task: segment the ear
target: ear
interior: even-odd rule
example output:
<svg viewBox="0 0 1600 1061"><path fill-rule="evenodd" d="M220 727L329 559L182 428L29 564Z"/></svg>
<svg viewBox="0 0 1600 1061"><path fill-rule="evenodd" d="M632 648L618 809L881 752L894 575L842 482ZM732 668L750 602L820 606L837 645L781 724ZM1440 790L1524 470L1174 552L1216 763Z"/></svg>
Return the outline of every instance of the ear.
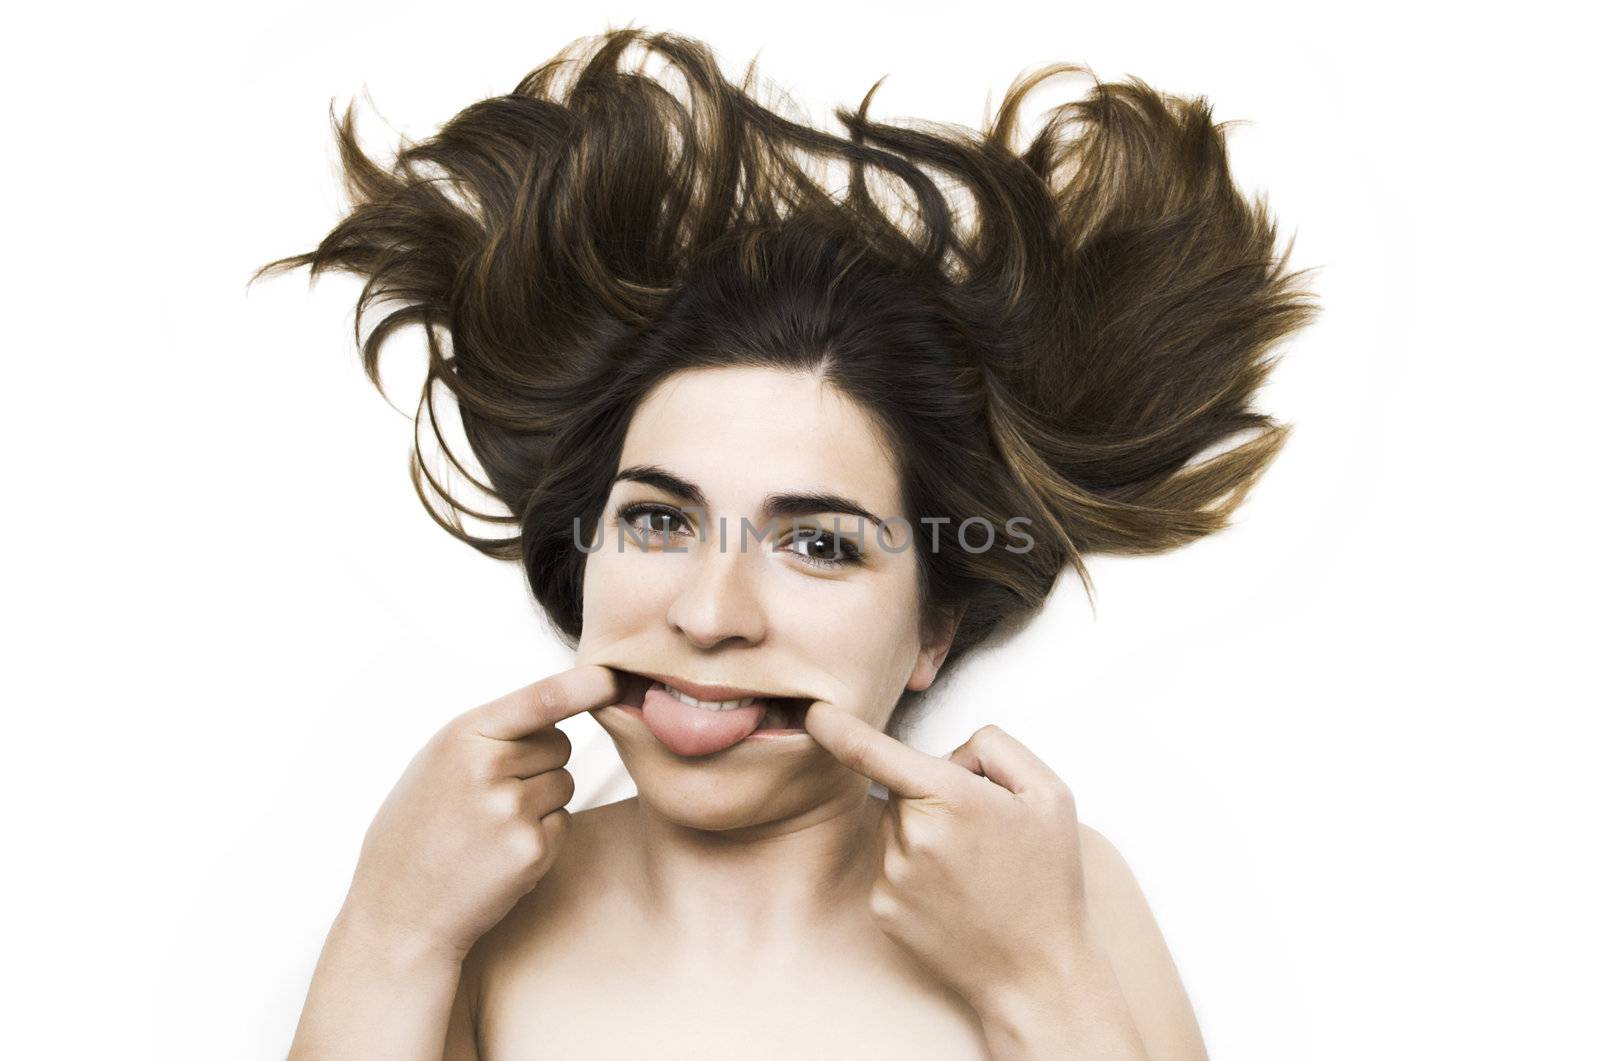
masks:
<svg viewBox="0 0 1600 1061"><path fill-rule="evenodd" d="M922 691L929 687L950 650L965 608L964 604L953 611L947 611L940 616L933 633L929 634L919 650L915 666L905 688L911 691Z"/></svg>

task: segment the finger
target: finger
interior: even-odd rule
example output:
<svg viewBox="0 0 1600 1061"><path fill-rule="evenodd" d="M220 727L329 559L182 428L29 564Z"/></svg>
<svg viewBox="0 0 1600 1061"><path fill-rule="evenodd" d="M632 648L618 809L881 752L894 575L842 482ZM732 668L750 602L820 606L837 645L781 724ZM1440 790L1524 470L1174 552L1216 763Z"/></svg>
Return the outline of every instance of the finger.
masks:
<svg viewBox="0 0 1600 1061"><path fill-rule="evenodd" d="M563 806L538 819L544 838L544 854L533 867L534 874L540 879L544 876L560 855L571 830L571 813Z"/></svg>
<svg viewBox="0 0 1600 1061"><path fill-rule="evenodd" d="M475 710L473 722L478 733L485 737L504 740L519 739L582 711L593 710L616 703L622 696L621 679L615 671L597 664L585 664L542 679L488 703Z"/></svg>
<svg viewBox="0 0 1600 1061"><path fill-rule="evenodd" d="M552 727L514 742L503 742L507 751L499 760L501 774L525 779L566 765L571 760L572 742L559 728Z"/></svg>
<svg viewBox="0 0 1600 1061"><path fill-rule="evenodd" d="M561 807L540 818L540 823L551 846L555 846L570 832L572 814L567 808Z"/></svg>
<svg viewBox="0 0 1600 1061"><path fill-rule="evenodd" d="M525 807L531 816L542 819L570 801L575 792L575 779L569 771L560 768L542 773L522 782Z"/></svg>
<svg viewBox="0 0 1600 1061"><path fill-rule="evenodd" d="M1018 795L1039 791L1063 784L1059 776L1022 743L999 727L991 724L981 728L965 743L950 753L948 759L972 773L989 779Z"/></svg>
<svg viewBox="0 0 1600 1061"><path fill-rule="evenodd" d="M848 768L881 784L894 795L910 799L925 798L950 792L954 787L971 780L970 775L959 767L911 748L837 706L818 700L807 710L804 723L807 731L821 746Z"/></svg>

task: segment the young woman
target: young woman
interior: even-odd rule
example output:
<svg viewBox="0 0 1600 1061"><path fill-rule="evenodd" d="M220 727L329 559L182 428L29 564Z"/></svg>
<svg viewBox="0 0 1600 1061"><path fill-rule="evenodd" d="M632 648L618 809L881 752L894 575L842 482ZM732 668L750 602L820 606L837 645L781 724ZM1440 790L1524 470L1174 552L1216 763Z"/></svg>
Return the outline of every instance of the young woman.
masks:
<svg viewBox="0 0 1600 1061"><path fill-rule="evenodd" d="M348 896L317 965L292 1058L1204 1058L1204 1047L1180 979L1136 883L1111 844L1077 820L1069 786L1023 744L992 724L940 759L896 739L936 676L1003 626L1035 614L1068 565L1090 590L1085 554L1164 551L1224 526L1289 430L1250 406L1272 363L1266 352L1315 313L1279 254L1266 207L1240 198L1205 102L1166 97L1135 79L1055 109L1025 148L1013 144L1022 98L1064 64L1018 80L987 129L881 124L841 108L842 138L783 116L724 79L705 44L630 28L579 41L503 96L477 102L384 168L359 149L350 110L336 128L353 209L315 249L262 268L346 269L369 278L357 309L394 305L360 345L374 383L381 344L400 325L425 327L433 381L449 386L499 516L454 497L413 453L413 482L432 515L461 541L522 565L537 601L576 650L575 666L458 716L418 753L371 825ZM613 738L639 795L572 815L571 745L555 723L587 710ZM687 94L621 60L636 44L675 70ZM461 514L507 524L509 537L470 534Z"/></svg>

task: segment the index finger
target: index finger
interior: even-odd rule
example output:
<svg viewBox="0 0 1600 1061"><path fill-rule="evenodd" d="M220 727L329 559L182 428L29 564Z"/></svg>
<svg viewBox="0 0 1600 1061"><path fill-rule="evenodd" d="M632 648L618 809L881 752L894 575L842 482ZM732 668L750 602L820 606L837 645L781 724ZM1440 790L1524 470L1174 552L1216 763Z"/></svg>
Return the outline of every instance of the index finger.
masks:
<svg viewBox="0 0 1600 1061"><path fill-rule="evenodd" d="M950 753L948 759L979 776L988 778L1016 795L1029 796L1065 786L1064 782L1050 767L1022 742L996 725L989 724L976 731L967 742Z"/></svg>
<svg viewBox="0 0 1600 1061"><path fill-rule="evenodd" d="M882 732L858 717L830 703L817 700L806 712L804 723L807 732L826 750L848 768L881 784L892 793L903 798L916 799L952 793L961 785L970 783L975 778L958 764L920 752Z"/></svg>
<svg viewBox="0 0 1600 1061"><path fill-rule="evenodd" d="M614 671L599 664L584 664L544 678L481 706L474 714L474 726L479 735L502 740L516 740L548 727L561 720L586 710L592 710L619 702L623 694L621 677Z"/></svg>

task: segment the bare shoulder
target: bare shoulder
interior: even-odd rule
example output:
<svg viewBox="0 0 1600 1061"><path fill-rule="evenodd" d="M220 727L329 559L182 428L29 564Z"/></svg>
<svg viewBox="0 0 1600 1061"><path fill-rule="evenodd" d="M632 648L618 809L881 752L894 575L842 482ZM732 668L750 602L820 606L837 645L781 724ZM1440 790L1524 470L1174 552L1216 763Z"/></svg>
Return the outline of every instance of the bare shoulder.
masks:
<svg viewBox="0 0 1600 1061"><path fill-rule="evenodd" d="M608 888L592 886L597 877L605 881L616 869L615 852L626 850L625 831L631 819L624 801L572 813L571 829L561 852L543 879L514 905L509 913L477 941L464 960L450 1022L444 1061L477 1061L480 1041L496 1010L495 999L507 985L512 985L537 967L560 961L598 936L593 927L609 917L603 906Z"/></svg>
<svg viewBox="0 0 1600 1061"><path fill-rule="evenodd" d="M615 850L615 844L632 824L637 803L636 796L572 813L572 829L569 839L569 853L580 859L586 860L602 856Z"/></svg>
<svg viewBox="0 0 1600 1061"><path fill-rule="evenodd" d="M1167 943L1130 865L1111 841L1095 829L1080 823L1079 834L1091 933L1112 964L1152 1061L1203 1061L1207 1056L1198 1022Z"/></svg>

